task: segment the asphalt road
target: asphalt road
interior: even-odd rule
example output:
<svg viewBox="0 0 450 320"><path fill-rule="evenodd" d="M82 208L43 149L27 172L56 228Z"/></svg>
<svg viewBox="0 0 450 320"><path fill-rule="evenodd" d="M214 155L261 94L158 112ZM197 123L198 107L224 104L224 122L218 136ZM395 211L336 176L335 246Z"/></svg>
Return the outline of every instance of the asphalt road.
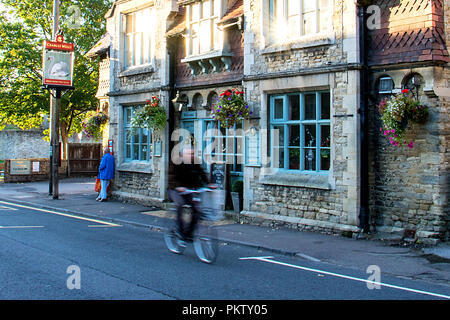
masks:
<svg viewBox="0 0 450 320"><path fill-rule="evenodd" d="M215 264L210 265L200 262L196 257L192 246L187 248L184 255L171 254L167 249L161 233L140 228L113 224L40 209L28 209L0 202L0 299L93 300L157 299L162 300L180 299L185 300L337 300L405 300L450 299L450 286L385 276L381 271L380 277L368 278L377 274L376 266L365 273L360 270L312 261L298 257L279 255L247 247L222 243L220 247L220 254ZM370 280L379 282L374 285Z"/></svg>

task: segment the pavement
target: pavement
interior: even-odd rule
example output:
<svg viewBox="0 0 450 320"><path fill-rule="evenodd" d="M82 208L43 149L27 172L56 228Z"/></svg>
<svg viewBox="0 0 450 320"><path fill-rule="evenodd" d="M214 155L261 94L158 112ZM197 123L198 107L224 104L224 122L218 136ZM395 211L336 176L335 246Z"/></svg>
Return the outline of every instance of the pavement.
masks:
<svg viewBox="0 0 450 320"><path fill-rule="evenodd" d="M352 238L315 232L300 231L284 228L273 228L239 223L232 214L217 226L219 237L225 249L227 245L238 245L256 248L261 255L274 254L286 255L319 263L331 264L364 270L373 265L379 266L382 273L397 277L435 282L450 286L450 243L442 242L432 246L412 244L388 237L374 236L362 239L357 237ZM23 183L0 183L0 200L44 209L55 210L139 228L145 228L152 232L162 232L173 223L173 213L161 209L123 201L111 200L104 202L94 201L97 195L94 190L95 178L70 178L59 181L59 199L55 200L48 193L48 181Z"/></svg>

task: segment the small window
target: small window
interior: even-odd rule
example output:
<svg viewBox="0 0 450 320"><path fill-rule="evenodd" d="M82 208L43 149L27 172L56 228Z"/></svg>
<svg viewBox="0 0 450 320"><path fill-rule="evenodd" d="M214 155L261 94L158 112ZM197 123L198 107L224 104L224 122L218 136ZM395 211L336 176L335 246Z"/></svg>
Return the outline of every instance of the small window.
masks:
<svg viewBox="0 0 450 320"><path fill-rule="evenodd" d="M394 83L391 77L383 77L379 79L378 92L380 94L391 94L393 89L394 89Z"/></svg>

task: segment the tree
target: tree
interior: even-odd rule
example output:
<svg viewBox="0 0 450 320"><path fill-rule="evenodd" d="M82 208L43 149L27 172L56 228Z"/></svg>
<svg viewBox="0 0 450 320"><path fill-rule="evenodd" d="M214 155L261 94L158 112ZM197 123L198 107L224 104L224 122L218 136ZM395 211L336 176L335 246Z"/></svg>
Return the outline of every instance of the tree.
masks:
<svg viewBox="0 0 450 320"><path fill-rule="evenodd" d="M0 12L0 131L7 124L12 124L24 130L41 126L44 118L49 115L50 98L47 91L42 90L42 49L43 41L52 39L52 22L53 0L0 0L5 5L12 20ZM86 52L90 50L105 32L105 14L112 4L112 0L74 0L62 2L59 23L66 42L74 43L75 47L74 82L75 90L65 91L62 96L60 106L60 127L64 158L67 157L67 148L69 136L82 130L82 122L87 112L97 110L98 102L95 97L98 83L98 61L89 59L84 56Z"/></svg>

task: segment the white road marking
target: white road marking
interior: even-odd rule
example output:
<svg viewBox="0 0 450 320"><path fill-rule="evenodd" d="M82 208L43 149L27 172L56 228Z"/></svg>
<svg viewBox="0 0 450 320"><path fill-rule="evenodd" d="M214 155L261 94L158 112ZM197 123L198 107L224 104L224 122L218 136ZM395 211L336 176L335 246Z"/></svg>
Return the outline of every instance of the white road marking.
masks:
<svg viewBox="0 0 450 320"><path fill-rule="evenodd" d="M15 211L18 210L18 209L5 206L0 206L0 210L9 210L7 211L11 210Z"/></svg>
<svg viewBox="0 0 450 320"><path fill-rule="evenodd" d="M256 260L289 267L306 271L318 273L346 279L368 283L373 285L377 285L391 288L400 290L432 296L446 299L450 299L450 296L419 290L398 286L380 282L370 281L372 280L363 279L331 272L326 271L318 269L309 268L273 260L273 257L245 257L243 258L238 258L241 260Z"/></svg>
<svg viewBox="0 0 450 320"><path fill-rule="evenodd" d="M119 225L88 225L88 227L97 228L102 228L117 227L121 225Z"/></svg>
<svg viewBox="0 0 450 320"><path fill-rule="evenodd" d="M318 259L308 255L300 253L296 253L296 256L298 256L314 262L320 262L322 261Z"/></svg>
<svg viewBox="0 0 450 320"><path fill-rule="evenodd" d="M44 226L0 226L0 229L14 229L31 228L44 228Z"/></svg>
<svg viewBox="0 0 450 320"><path fill-rule="evenodd" d="M49 213L62 216L68 217L81 220L88 221L101 224L107 225L113 227L119 227L120 225L99 220L91 218L83 217L65 213L55 211L51 210L36 208L28 206L11 203L3 201L0 201L0 203L13 206L32 210L42 212Z"/></svg>

